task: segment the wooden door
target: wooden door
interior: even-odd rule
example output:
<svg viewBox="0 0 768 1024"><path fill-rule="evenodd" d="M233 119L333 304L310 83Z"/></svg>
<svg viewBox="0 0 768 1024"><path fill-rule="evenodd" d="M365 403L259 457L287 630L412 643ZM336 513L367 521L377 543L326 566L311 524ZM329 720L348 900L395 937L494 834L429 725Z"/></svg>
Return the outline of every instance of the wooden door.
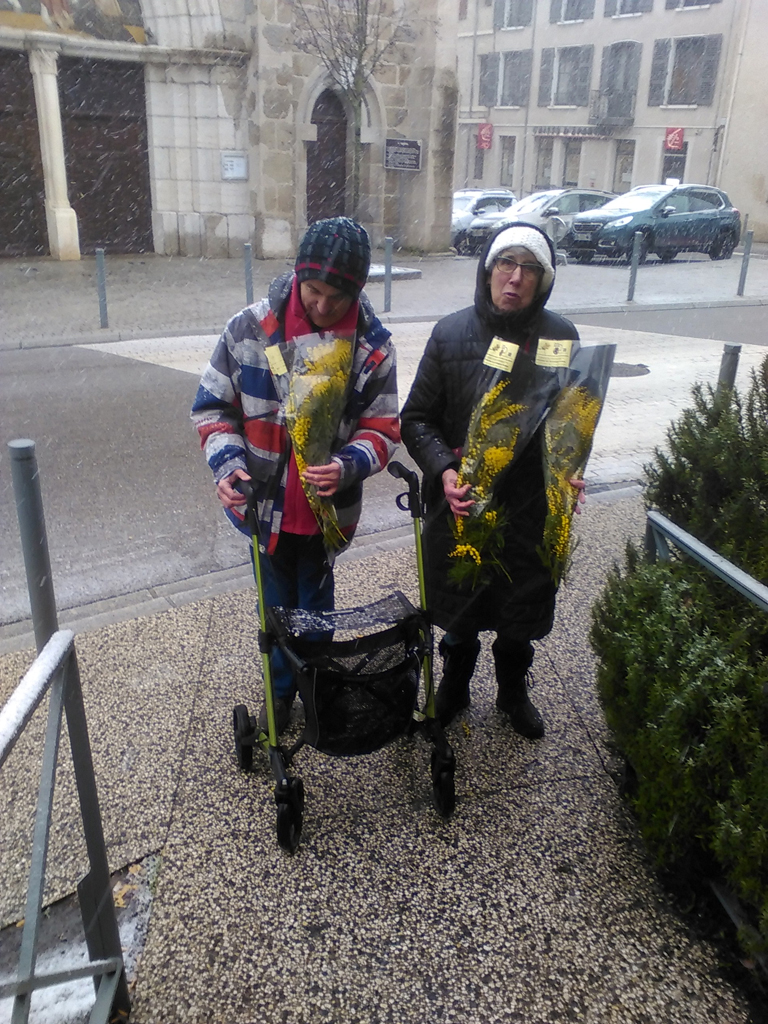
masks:
<svg viewBox="0 0 768 1024"><path fill-rule="evenodd" d="M332 91L326 90L318 99L312 115L312 123L317 125L317 141L307 145L307 223L328 217L344 215L346 211L347 145L347 119L341 102Z"/></svg>
<svg viewBox="0 0 768 1024"><path fill-rule="evenodd" d="M9 256L41 255L48 251L44 201L44 182L32 78L27 54L0 50L0 255Z"/></svg>
<svg viewBox="0 0 768 1024"><path fill-rule="evenodd" d="M73 58L59 58L59 84L70 204L77 213L81 252L90 253L100 246L113 253L139 253L152 248L151 205L143 64Z"/></svg>

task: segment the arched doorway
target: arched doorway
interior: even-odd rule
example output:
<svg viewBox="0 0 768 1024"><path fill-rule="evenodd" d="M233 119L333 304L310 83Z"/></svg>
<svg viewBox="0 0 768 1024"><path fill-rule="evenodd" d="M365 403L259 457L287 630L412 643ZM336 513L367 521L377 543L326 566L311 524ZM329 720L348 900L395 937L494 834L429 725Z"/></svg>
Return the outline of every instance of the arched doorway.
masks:
<svg viewBox="0 0 768 1024"><path fill-rule="evenodd" d="M339 98L330 90L326 90L319 97L314 107L311 122L317 126L317 141L307 144L307 222L311 223L319 219L345 214L346 182L347 118Z"/></svg>

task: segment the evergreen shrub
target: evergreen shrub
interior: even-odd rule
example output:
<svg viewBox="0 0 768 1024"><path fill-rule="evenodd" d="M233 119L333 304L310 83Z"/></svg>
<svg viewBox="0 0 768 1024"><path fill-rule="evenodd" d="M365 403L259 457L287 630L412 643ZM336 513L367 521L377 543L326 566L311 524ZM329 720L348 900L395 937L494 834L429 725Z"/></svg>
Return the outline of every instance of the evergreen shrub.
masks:
<svg viewBox="0 0 768 1024"><path fill-rule="evenodd" d="M768 936L768 616L698 564L678 554L669 562L651 563L630 544L624 567L615 567L592 611L590 641L599 659L597 680L600 699L617 744L638 777L632 800L645 839L659 866L676 874L724 878L751 911L763 937ZM762 582L767 582L768 570L768 358L753 377L745 402L734 391L694 387L693 404L668 431L666 451L656 450L646 473L645 502Z"/></svg>

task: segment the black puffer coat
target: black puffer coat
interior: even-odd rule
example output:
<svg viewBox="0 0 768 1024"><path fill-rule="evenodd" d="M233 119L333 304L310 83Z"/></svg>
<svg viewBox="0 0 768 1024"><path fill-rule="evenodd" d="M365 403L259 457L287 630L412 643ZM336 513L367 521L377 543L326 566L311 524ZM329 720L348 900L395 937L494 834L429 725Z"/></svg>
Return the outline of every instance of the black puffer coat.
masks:
<svg viewBox="0 0 768 1024"><path fill-rule="evenodd" d="M545 636L552 627L556 589L535 548L541 543L546 513L541 428L500 481L497 493L508 516L503 557L511 582L499 572L490 584L475 588L455 586L446 576L451 563L447 554L455 546L451 528L452 517L444 496L441 474L449 467L459 468L460 459L456 452L464 444L487 349L494 335L519 344L531 357L535 357L539 337L578 340L578 333L571 321L544 309L552 287L521 312L503 315L492 306L485 263L492 236L479 260L474 305L438 321L428 342L412 388L401 415L402 438L410 455L423 471L427 514L424 533L424 551L429 609L436 624L459 635L470 635L482 630L492 630L511 640L531 640Z"/></svg>

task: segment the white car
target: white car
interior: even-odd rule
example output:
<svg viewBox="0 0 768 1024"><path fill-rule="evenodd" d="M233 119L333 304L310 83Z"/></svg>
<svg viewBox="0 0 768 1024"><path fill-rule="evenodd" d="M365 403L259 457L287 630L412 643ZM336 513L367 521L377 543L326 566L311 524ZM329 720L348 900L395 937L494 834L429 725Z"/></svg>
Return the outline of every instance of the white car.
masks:
<svg viewBox="0 0 768 1024"><path fill-rule="evenodd" d="M487 224L484 218L478 218L471 223L467 231L467 244L474 252L482 249L491 233L504 224L521 221L540 227L549 235L555 245L565 236L575 215L580 212L596 209L615 197L614 193L594 189L562 188L533 193L508 207L502 216Z"/></svg>
<svg viewBox="0 0 768 1024"><path fill-rule="evenodd" d="M451 244L459 253L466 250L467 231L471 223L479 216L490 223L502 215L517 199L515 193L506 189L463 189L454 193L451 232Z"/></svg>

